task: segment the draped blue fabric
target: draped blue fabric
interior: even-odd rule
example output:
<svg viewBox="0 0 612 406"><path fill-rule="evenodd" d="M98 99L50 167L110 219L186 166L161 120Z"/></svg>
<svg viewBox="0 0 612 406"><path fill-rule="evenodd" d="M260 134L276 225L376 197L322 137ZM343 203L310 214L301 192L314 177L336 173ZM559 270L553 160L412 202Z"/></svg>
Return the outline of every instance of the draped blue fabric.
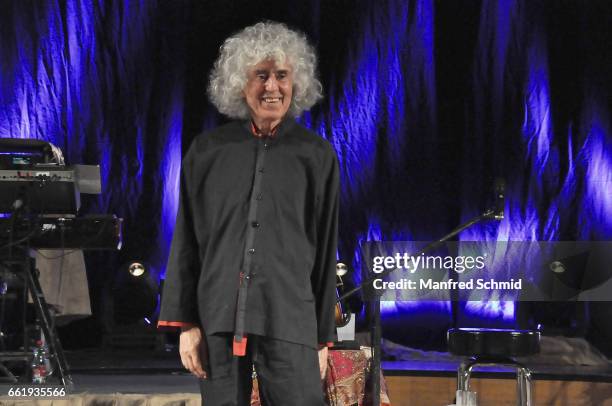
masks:
<svg viewBox="0 0 612 406"><path fill-rule="evenodd" d="M390 0L379 2L277 2L256 6L247 2L220 2L136 0L116 1L71 0L38 2L8 2L0 17L0 136L50 140L63 150L68 163L101 164L103 194L84 203L84 212L114 213L125 219L125 246L120 254L92 256L89 272L94 287L104 284L121 262L137 257L146 260L157 277L163 275L176 212L178 176L182 152L196 134L223 121L205 98L206 77L222 40L237 29L265 18L280 20L304 31L317 45L326 99L300 120L330 141L339 155L342 187L339 259L352 264L355 284L361 280L359 243L369 240L430 240L485 209L494 176L507 178L507 216L504 222L476 227L461 234L461 240L505 240L609 239L612 235L612 169L610 5L603 1L576 4L519 0L471 2L436 2L432 0ZM450 303L390 303L383 304L390 324L411 322L432 326L447 326L453 317ZM488 319L504 324L516 322L513 302L470 303L460 311L468 324Z"/></svg>
<svg viewBox="0 0 612 406"><path fill-rule="evenodd" d="M0 137L35 138L50 141L62 149L68 163L100 164L102 179L102 194L94 201L86 201L85 211L116 214L125 219L125 238L124 255L117 259L141 258L151 262L154 273L163 269L176 210L177 176L180 164L183 103L183 68L180 15L188 10L165 9L154 1L98 2L87 1L13 2L3 11L1 48L2 62L0 102ZM107 277L118 264L111 261L103 267Z"/></svg>

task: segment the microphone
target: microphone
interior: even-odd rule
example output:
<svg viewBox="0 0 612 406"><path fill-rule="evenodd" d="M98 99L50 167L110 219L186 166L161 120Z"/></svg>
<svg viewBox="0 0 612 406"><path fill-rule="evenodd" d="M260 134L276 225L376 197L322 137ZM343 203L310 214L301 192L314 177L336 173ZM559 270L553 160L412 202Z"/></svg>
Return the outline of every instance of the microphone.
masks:
<svg viewBox="0 0 612 406"><path fill-rule="evenodd" d="M497 177L494 182L494 189L495 197L494 210L492 216L494 219L500 221L504 219L505 205L505 179Z"/></svg>
<svg viewBox="0 0 612 406"><path fill-rule="evenodd" d="M22 210L24 206L24 202L22 198L19 197L13 202L12 207L14 212L17 212Z"/></svg>
<svg viewBox="0 0 612 406"><path fill-rule="evenodd" d="M26 208L25 200L22 196L18 196L14 201L11 206L12 210L11 214L11 218L14 219L20 217L25 210Z"/></svg>

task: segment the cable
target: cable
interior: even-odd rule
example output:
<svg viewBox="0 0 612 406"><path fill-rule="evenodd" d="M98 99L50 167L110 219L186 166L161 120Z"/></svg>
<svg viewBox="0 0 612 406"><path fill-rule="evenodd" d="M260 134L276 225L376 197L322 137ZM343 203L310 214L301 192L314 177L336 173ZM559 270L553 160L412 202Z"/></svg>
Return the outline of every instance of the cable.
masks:
<svg viewBox="0 0 612 406"><path fill-rule="evenodd" d="M37 248L32 250L35 251L43 258L49 260L53 260L61 258L69 255L78 251L80 251L80 249L73 249L66 251L67 250L62 250L62 254L56 255L57 256L52 256L46 255L41 252L41 250L48 250L50 251L61 250L61 248Z"/></svg>
<svg viewBox="0 0 612 406"><path fill-rule="evenodd" d="M6 346L3 328L5 317L6 302L8 291L8 283L7 285L7 291L2 294L2 298L0 302L0 351L6 351ZM7 271L8 267L4 266L4 264L0 263L3 271L2 274L2 283L6 283L7 276Z"/></svg>
<svg viewBox="0 0 612 406"><path fill-rule="evenodd" d="M32 236L36 234L37 230L33 230L35 231L31 232L25 236L18 240L5 245L0 247L0 251L1 250L12 247L30 239ZM9 252L9 257L12 257L12 252Z"/></svg>

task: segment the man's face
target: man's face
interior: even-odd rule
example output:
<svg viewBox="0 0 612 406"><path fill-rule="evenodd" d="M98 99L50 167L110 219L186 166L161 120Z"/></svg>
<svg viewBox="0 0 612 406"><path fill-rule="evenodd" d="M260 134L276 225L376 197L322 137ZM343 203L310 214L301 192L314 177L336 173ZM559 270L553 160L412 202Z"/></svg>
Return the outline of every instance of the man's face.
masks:
<svg viewBox="0 0 612 406"><path fill-rule="evenodd" d="M293 85L293 73L290 65L286 63L278 63L272 60L264 60L248 70L247 75L247 82L243 91L248 106L252 117L256 125L260 126L264 123L269 123L272 127L278 124L283 117L287 112L291 104Z"/></svg>

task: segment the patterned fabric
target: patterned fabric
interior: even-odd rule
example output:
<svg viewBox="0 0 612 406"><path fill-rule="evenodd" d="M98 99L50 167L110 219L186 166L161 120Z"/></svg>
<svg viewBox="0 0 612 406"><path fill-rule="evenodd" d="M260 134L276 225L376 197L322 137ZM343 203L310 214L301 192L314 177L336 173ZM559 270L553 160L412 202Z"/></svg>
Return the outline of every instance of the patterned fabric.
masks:
<svg viewBox="0 0 612 406"><path fill-rule="evenodd" d="M370 395L370 390L371 380L369 376L370 368L371 351L370 347L361 347L361 350L329 350L328 367L324 385L327 403L331 406L372 406ZM383 376L381 374L381 387L380 406L391 406ZM261 406L258 389L257 379L254 377L251 406Z"/></svg>

